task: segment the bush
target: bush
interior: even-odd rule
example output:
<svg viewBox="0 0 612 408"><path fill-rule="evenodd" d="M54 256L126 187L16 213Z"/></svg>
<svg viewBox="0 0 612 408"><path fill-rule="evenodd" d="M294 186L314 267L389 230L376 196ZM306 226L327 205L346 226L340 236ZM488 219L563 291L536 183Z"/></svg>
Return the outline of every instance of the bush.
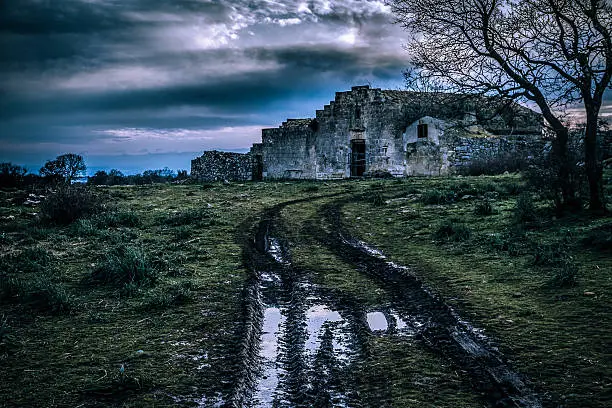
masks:
<svg viewBox="0 0 612 408"><path fill-rule="evenodd" d="M100 265L93 272L91 277L93 281L106 284L110 284L124 288L131 293L141 286L149 285L155 283L158 278L158 272L153 266L145 254L139 249L128 246L120 246L106 254Z"/></svg>
<svg viewBox="0 0 612 408"><path fill-rule="evenodd" d="M518 223L525 223L532 222L536 220L536 213L535 206L532 199L531 195L528 193L521 193L517 199L514 212L515 221Z"/></svg>
<svg viewBox="0 0 612 408"><path fill-rule="evenodd" d="M47 196L41 205L41 216L48 221L59 224L68 224L80 218L101 212L103 209L102 201L98 194L86 186L80 185L65 185L59 187L55 192Z"/></svg>
<svg viewBox="0 0 612 408"><path fill-rule="evenodd" d="M456 196L454 192L449 190L444 190L434 189L432 190L428 190L421 196L421 201L426 204L445 204L455 201Z"/></svg>
<svg viewBox="0 0 612 408"><path fill-rule="evenodd" d="M474 208L474 214L479 215L486 216L494 214L494 210L490 200L486 199L483 201L477 202Z"/></svg>
<svg viewBox="0 0 612 408"><path fill-rule="evenodd" d="M441 241L452 241L456 242L465 241L469 240L471 236L471 232L467 226L454 220L447 220L438 225L434 233L434 239Z"/></svg>

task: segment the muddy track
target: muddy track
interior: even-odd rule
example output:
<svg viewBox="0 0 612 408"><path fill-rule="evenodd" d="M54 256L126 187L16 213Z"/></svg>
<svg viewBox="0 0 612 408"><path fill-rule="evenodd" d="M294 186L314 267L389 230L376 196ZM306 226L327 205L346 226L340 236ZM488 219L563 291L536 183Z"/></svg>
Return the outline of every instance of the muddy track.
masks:
<svg viewBox="0 0 612 408"><path fill-rule="evenodd" d="M368 307L344 293L323 288L313 283L311 271L303 271L292 264L280 214L283 208L319 198L333 198L337 194L282 203L263 212L252 237L242 235L244 264L249 266L250 276L244 290L242 340L237 350L239 363L231 391L226 400L226 407L329 407L333 406L364 407L375 405L387 406L393 402L385 387L379 387L374 395L365 395L358 387L356 375L369 357L368 338L377 333L402 333L453 362L457 368L468 375L473 389L491 407L540 407L541 403L521 376L512 370L491 342L430 291L404 267L388 261L383 254L349 235L341 221L340 210L345 201L340 199L321 207L320 215L329 227L326 232L314 227L310 229L311 238L317 239L339 258L354 266L355 270L367 276L380 290L384 290L390 302L377 313L368 312ZM253 225L256 220L246 220L242 231L248 231L247 225Z"/></svg>

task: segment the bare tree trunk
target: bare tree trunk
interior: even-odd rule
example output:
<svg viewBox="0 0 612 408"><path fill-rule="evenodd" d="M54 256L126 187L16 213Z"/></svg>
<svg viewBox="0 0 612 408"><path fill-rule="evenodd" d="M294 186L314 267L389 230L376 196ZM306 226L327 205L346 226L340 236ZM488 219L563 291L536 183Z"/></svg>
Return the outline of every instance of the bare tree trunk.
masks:
<svg viewBox="0 0 612 408"><path fill-rule="evenodd" d="M574 205L576 198L574 187L571 181L571 177L570 162L568 152L569 129L566 126L554 127L556 137L552 145L552 163L555 169L560 196L556 201L556 206L561 210L572 207Z"/></svg>
<svg viewBox="0 0 612 408"><path fill-rule="evenodd" d="M598 126L598 112L588 111L584 142L585 154L585 161L586 173L588 178L589 188L589 209L592 211L601 212L605 211L605 206L603 198L603 168L600 162L598 153L599 147L597 142Z"/></svg>

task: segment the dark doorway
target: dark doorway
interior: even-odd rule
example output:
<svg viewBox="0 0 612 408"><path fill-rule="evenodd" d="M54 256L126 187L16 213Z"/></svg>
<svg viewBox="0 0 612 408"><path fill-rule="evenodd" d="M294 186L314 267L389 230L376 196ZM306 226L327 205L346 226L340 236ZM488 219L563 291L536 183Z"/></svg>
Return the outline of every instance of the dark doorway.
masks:
<svg viewBox="0 0 612 408"><path fill-rule="evenodd" d="M365 140L352 140L351 143L351 177L362 177L365 171L366 167L366 151Z"/></svg>
<svg viewBox="0 0 612 408"><path fill-rule="evenodd" d="M263 160L262 155L254 155L254 160L252 172L252 180L255 181L262 181L263 179Z"/></svg>

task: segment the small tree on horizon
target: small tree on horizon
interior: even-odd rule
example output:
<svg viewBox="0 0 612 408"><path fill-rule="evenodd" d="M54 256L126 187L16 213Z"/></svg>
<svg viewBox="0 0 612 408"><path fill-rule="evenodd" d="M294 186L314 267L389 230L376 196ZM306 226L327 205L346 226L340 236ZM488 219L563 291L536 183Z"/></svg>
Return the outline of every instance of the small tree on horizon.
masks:
<svg viewBox="0 0 612 408"><path fill-rule="evenodd" d="M83 156L72 153L68 153L56 157L56 159L47 161L40 171L41 176L45 177L52 180L66 183L70 183L79 177L83 177L85 175L86 167Z"/></svg>

